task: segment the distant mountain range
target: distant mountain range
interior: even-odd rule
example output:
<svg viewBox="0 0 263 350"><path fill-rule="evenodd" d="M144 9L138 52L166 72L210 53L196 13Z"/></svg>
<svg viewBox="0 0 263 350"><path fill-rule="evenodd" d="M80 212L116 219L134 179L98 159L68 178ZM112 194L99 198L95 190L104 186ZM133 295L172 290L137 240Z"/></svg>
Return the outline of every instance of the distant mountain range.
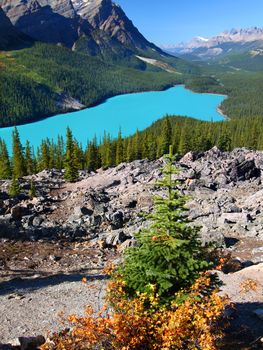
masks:
<svg viewBox="0 0 263 350"><path fill-rule="evenodd" d="M165 48L168 52L177 54L184 58L200 60L204 60L213 59L218 60L230 55L245 54L249 54L252 58L256 56L263 56L263 28L253 27L254 28L242 29L234 29L220 33L219 35L209 38L197 37L187 43L181 43L177 45L166 47Z"/></svg>

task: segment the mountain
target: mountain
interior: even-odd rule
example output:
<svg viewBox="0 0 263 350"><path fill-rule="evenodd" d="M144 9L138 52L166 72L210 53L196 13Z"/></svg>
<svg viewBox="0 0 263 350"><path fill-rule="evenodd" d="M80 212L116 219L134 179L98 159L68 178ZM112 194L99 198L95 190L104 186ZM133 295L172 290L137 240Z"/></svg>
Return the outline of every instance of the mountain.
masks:
<svg viewBox="0 0 263 350"><path fill-rule="evenodd" d="M0 5L15 27L26 35L28 35L36 40L51 43L60 43L70 48L82 33L89 30L88 23L84 24L76 13L70 0L0 0Z"/></svg>
<svg viewBox="0 0 263 350"><path fill-rule="evenodd" d="M147 40L133 24L131 20L126 15L120 6L115 4L110 0L93 0L89 1L77 0L72 0L72 3L76 12L82 18L87 19L94 29L94 30L98 29L108 34L113 39L115 39L127 48L133 51L140 49L144 50L150 48L161 52L161 50Z"/></svg>
<svg viewBox="0 0 263 350"><path fill-rule="evenodd" d="M169 55L147 40L134 25L121 8L110 0L91 0L87 1L83 0L0 0L0 5L15 27L20 31L38 41L49 43L61 44L74 50L80 51L93 56L98 56L115 61L119 61L124 58L131 57L136 60L138 65L138 58L134 58L134 54L151 58L164 59Z"/></svg>
<svg viewBox="0 0 263 350"><path fill-rule="evenodd" d="M216 60L224 58L230 55L248 54L252 57L263 55L263 28L252 27L254 28L242 29L234 29L220 33L220 34L211 38L207 38L197 37L187 43L181 43L171 47L165 48L170 52L178 54L182 57L186 57L191 59L202 60L214 59Z"/></svg>
<svg viewBox="0 0 263 350"><path fill-rule="evenodd" d="M20 48L27 46L33 41L25 35L18 31L12 24L1 8L0 9L0 50L7 50L11 49Z"/></svg>

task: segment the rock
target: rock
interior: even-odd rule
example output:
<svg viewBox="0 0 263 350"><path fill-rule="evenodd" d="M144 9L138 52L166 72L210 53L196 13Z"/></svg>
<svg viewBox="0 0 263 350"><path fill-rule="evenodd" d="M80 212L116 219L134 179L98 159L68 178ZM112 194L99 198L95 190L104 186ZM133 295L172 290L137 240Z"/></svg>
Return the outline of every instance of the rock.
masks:
<svg viewBox="0 0 263 350"><path fill-rule="evenodd" d="M153 201L152 194L150 193L144 192L140 194L138 194L138 205L141 209L145 208L148 208L152 206L153 205Z"/></svg>
<svg viewBox="0 0 263 350"><path fill-rule="evenodd" d="M34 180L38 189L39 197L32 199L8 199L0 194L0 213L10 213L12 209L12 214L0 215L0 237L15 237L19 235L27 239L38 240L43 238L47 239L60 237L73 240L99 237L107 231L109 236L114 231L124 231L126 235L131 237L147 223L141 212L150 212L153 206L153 195L162 195L162 190L157 192L152 183L161 176L160 168L165 160L161 159L157 161L135 161L131 163L124 163L117 167L105 170L101 169L96 173L81 172L81 181L75 185L55 190L63 181L63 172L53 170L49 171L44 171L34 176ZM225 247L225 237L263 239L262 227L263 217L263 191L261 185L253 178L249 178L255 169L260 169L260 158L263 165L263 153L239 149L229 152L221 152L216 147L205 153L189 154L180 161L182 171L178 176L182 183L181 190L192 198L187 204L190 210L187 214L194 224L202 227L201 234L203 243L212 241L216 241L219 246ZM21 180L22 188L28 188L31 177L27 177ZM251 249L251 253L259 260L261 253L256 249ZM6 183L2 183L1 191L5 189ZM235 168L235 176L230 172Z"/></svg>
<svg viewBox="0 0 263 350"><path fill-rule="evenodd" d="M238 243L239 241L239 239L232 237L224 237L225 243L226 248L228 248L232 247Z"/></svg>
<svg viewBox="0 0 263 350"><path fill-rule="evenodd" d="M128 248L136 246L136 242L137 243L135 239L134 238L132 239L128 239L122 243L118 246L118 250L121 254L122 253Z"/></svg>
<svg viewBox="0 0 263 350"><path fill-rule="evenodd" d="M233 213L226 213L222 214L218 221L218 225L221 226L225 224L243 224L248 223L251 219L250 215L248 214L235 212Z"/></svg>
<svg viewBox="0 0 263 350"><path fill-rule="evenodd" d="M33 226L38 227L43 223L44 219L42 216L37 216L33 218L32 224Z"/></svg>
<svg viewBox="0 0 263 350"><path fill-rule="evenodd" d="M30 213L28 209L28 208L18 205L12 208L11 209L11 215L12 219L16 220L20 220L23 216L29 215Z"/></svg>
<svg viewBox="0 0 263 350"><path fill-rule="evenodd" d="M110 217L109 217L111 225L114 230L122 228L124 223L124 213L121 211L117 211L110 215Z"/></svg>
<svg viewBox="0 0 263 350"><path fill-rule="evenodd" d="M34 337L20 337L19 339L21 346L21 350L34 350L38 348L45 343L45 338L41 335Z"/></svg>
<svg viewBox="0 0 263 350"><path fill-rule="evenodd" d="M225 263L222 269L223 272L227 274L230 273L234 273L243 269L244 267L242 263L239 259L231 259Z"/></svg>
<svg viewBox="0 0 263 350"><path fill-rule="evenodd" d="M211 228L204 225L202 225L201 228L201 240L203 245L208 243L212 243L216 244L217 247L225 247L225 243L224 236L219 230L211 229Z"/></svg>
<svg viewBox="0 0 263 350"><path fill-rule="evenodd" d="M206 152L205 152L204 156L209 159L213 158L212 159L218 158L222 156L222 151L216 146L213 147L213 148Z"/></svg>
<svg viewBox="0 0 263 350"><path fill-rule="evenodd" d="M179 162L180 164L184 164L186 165L195 161L195 157L196 158L194 153L193 152L189 152L187 153L181 158Z"/></svg>
<svg viewBox="0 0 263 350"><path fill-rule="evenodd" d="M115 247L123 243L127 240L131 238L131 237L126 235L122 230L118 230L120 231L113 231L112 233L106 234L105 242L107 246L115 246Z"/></svg>
<svg viewBox="0 0 263 350"><path fill-rule="evenodd" d="M263 321L263 308L261 309L257 309L253 312L257 317Z"/></svg>
<svg viewBox="0 0 263 350"><path fill-rule="evenodd" d="M61 260L61 257L53 255L50 255L49 257L49 261L50 260L54 262L57 262Z"/></svg>
<svg viewBox="0 0 263 350"><path fill-rule="evenodd" d="M251 160L244 160L240 159L242 160L238 160L231 165L230 170L230 179L233 181L243 181L248 180L252 178L256 178L261 176L261 174L260 169L257 168L253 159Z"/></svg>
<svg viewBox="0 0 263 350"><path fill-rule="evenodd" d="M15 339L10 342L9 341L9 345L14 349L25 350L35 350L45 343L45 338L41 335L34 337L20 337Z"/></svg>
<svg viewBox="0 0 263 350"><path fill-rule="evenodd" d="M93 210L92 210L85 207L81 207L79 206L74 209L74 216L78 218L80 218L84 216L91 216L93 214Z"/></svg>
<svg viewBox="0 0 263 350"><path fill-rule="evenodd" d="M241 213L242 211L243 210L239 207L235 205L231 204L227 205L226 205L224 209L225 212L228 213Z"/></svg>

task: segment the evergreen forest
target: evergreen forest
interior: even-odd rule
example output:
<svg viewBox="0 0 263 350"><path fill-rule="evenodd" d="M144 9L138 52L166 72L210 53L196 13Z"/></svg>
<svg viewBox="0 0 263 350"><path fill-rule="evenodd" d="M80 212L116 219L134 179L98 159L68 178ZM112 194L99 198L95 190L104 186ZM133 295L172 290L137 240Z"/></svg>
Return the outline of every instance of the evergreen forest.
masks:
<svg viewBox="0 0 263 350"><path fill-rule="evenodd" d="M122 137L121 130L117 138L112 138L106 131L101 141L95 138L89 141L85 147L80 146L69 128L65 139L60 136L55 140L46 139L41 141L41 146L34 151L28 140L25 146L21 144L18 131L14 127L12 155L8 154L7 146L3 140L0 141L0 179L17 178L47 169L65 169L65 178L70 181L77 181L79 169L93 171L101 167L105 168L117 165L123 162L129 162L134 160L147 158L151 160L157 159L167 153L171 144L176 155L183 155L190 151L201 152L208 150L215 145L223 151L229 151L237 147L246 147L253 149L263 150L263 117L232 119L227 122L220 122L214 123L201 121L191 118L175 116L167 116L142 131L138 131L130 137Z"/></svg>

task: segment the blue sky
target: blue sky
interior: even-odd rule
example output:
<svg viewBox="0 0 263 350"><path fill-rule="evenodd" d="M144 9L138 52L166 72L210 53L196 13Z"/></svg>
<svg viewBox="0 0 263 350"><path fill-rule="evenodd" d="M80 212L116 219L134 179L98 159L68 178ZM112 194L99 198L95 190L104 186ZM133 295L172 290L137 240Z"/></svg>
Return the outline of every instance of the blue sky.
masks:
<svg viewBox="0 0 263 350"><path fill-rule="evenodd" d="M254 26L263 27L263 0L115 0L115 2L120 4L128 16L146 37L157 44L171 44L189 40L193 37L198 36L212 36L227 29L238 28L244 28Z"/></svg>

